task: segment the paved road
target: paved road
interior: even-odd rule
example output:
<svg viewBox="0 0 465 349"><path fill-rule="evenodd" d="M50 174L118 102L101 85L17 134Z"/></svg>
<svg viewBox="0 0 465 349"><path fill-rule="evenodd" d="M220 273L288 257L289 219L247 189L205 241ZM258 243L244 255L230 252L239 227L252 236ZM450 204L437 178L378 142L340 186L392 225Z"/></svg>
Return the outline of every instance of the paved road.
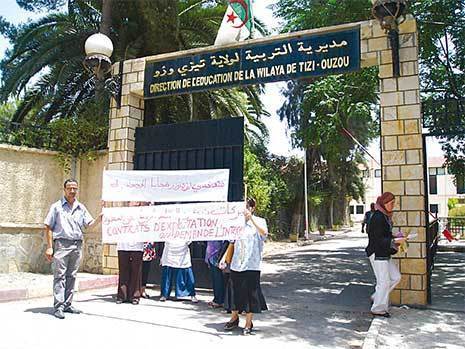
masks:
<svg viewBox="0 0 465 349"><path fill-rule="evenodd" d="M207 309L206 303L212 296L208 293L200 293L200 303L180 302L169 302L161 303L156 300L143 300L137 307L129 304L115 305L113 298L114 288L79 293L74 304L86 313L79 315L69 314L65 320L59 320L51 316L51 299L47 298L0 304L0 311L2 315L0 348L27 348L48 349L61 347L72 348L94 348L99 347L112 348L157 346L171 343L177 347L182 346L222 349L259 345L264 348L359 348L372 320L368 313L368 298L373 278L363 252L366 236L351 232L333 240L321 241L312 245L274 254L265 259L262 279L264 292L271 310L258 316L255 322L256 332L251 336L242 336L240 330L227 333L221 329L228 316L220 311Z"/></svg>

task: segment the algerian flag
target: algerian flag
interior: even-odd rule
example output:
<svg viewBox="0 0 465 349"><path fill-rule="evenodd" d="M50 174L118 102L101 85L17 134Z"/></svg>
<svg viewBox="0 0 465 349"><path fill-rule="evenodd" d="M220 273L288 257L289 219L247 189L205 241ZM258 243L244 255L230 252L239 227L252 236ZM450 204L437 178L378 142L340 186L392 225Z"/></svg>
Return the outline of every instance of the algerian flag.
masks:
<svg viewBox="0 0 465 349"><path fill-rule="evenodd" d="M253 19L252 17L251 0L229 0L229 4L216 38L215 45L222 45L244 40L250 36L252 28Z"/></svg>

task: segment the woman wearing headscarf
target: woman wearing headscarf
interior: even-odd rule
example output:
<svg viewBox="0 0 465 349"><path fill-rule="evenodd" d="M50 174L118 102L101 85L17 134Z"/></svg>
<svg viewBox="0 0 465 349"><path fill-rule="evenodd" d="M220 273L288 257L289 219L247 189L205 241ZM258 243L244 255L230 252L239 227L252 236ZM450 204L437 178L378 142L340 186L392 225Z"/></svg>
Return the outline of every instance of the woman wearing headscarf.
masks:
<svg viewBox="0 0 465 349"><path fill-rule="evenodd" d="M145 242L143 247L142 270L142 280L141 293L141 297L148 299L151 297L146 293L146 289L150 270L151 265L153 260L157 257L156 252L155 246L155 242Z"/></svg>
<svg viewBox="0 0 465 349"><path fill-rule="evenodd" d="M224 326L224 330L231 330L238 327L239 323L239 316L242 312L246 312L246 322L242 333L245 335L251 334L253 326L252 320L254 313L260 313L264 310L268 309L260 287L260 270L264 241L268 234L267 224L264 219L254 215L256 204L254 199L248 199L245 212L245 227L243 235L240 239L235 241L234 248L234 252L231 263L231 277L233 292L231 308L232 312L230 320Z"/></svg>
<svg viewBox="0 0 465 349"><path fill-rule="evenodd" d="M372 296L373 304L371 308L371 313L376 316L390 317L389 310L389 297L390 293L400 281L401 275L397 266L391 258L391 255L397 253L397 249L400 244L405 241L405 238L395 238L392 233L393 224L392 221L392 216L395 203L395 197L391 192L386 192L377 198L375 207L375 211L371 217L368 232L369 242L366 251L373 269L376 279L376 285L375 292Z"/></svg>

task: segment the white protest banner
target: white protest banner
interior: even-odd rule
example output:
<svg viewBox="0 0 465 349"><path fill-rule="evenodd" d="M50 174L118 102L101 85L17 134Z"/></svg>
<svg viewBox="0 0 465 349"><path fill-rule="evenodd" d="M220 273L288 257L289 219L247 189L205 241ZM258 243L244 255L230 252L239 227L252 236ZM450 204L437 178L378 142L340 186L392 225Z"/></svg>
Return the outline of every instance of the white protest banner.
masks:
<svg viewBox="0 0 465 349"><path fill-rule="evenodd" d="M102 243L159 241L196 241L219 240L236 240L240 238L244 230L245 221L244 214L245 202L225 202L223 203L206 203L127 207L103 208L102 235Z"/></svg>
<svg viewBox="0 0 465 349"><path fill-rule="evenodd" d="M135 201L158 202L190 202L227 201L229 178L229 169L216 169L212 170L192 170L170 171L103 171L102 201Z"/></svg>

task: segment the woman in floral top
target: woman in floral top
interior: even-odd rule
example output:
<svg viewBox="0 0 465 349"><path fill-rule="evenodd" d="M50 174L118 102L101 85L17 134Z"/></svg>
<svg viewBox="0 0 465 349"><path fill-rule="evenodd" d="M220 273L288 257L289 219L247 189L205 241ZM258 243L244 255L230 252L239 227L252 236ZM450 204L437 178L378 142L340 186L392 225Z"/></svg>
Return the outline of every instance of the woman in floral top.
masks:
<svg viewBox="0 0 465 349"><path fill-rule="evenodd" d="M156 257L155 242L146 242L145 244L144 242L143 256L142 261L143 259L142 270L142 282L141 293L143 298L150 299L149 295L145 292L146 287L151 263Z"/></svg>

